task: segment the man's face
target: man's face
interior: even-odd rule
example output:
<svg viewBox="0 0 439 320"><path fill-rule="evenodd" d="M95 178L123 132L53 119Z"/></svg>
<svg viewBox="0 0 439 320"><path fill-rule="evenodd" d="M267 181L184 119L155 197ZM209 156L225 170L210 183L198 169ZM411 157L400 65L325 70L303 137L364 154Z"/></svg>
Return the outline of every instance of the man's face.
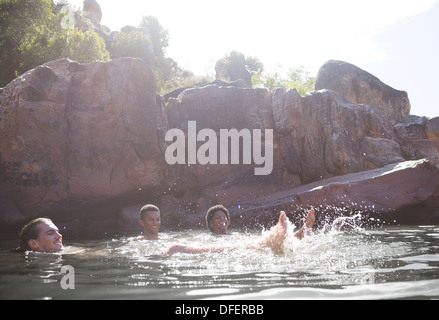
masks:
<svg viewBox="0 0 439 320"><path fill-rule="evenodd" d="M215 212L214 212L212 220L210 223L210 226L216 234L227 234L228 227L230 222L227 218L226 214L220 210L219 210Z"/></svg>
<svg viewBox="0 0 439 320"><path fill-rule="evenodd" d="M145 236L152 235L158 235L158 234L160 227L161 222L160 217L160 213L156 211L147 211L144 215L143 220L142 218L139 222L143 227Z"/></svg>
<svg viewBox="0 0 439 320"><path fill-rule="evenodd" d="M59 232L58 228L51 222L41 222L37 227L39 231L37 239L32 239L28 241L29 245L33 251L48 252L58 252L63 250L62 236Z"/></svg>

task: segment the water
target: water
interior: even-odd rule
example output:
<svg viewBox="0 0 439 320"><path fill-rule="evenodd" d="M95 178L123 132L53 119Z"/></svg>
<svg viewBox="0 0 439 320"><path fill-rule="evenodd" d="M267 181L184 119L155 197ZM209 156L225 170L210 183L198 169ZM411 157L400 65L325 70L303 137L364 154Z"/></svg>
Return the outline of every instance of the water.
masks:
<svg viewBox="0 0 439 320"><path fill-rule="evenodd" d="M216 237L202 231L186 231L161 234L161 239L157 241L136 240L134 236L125 236L108 239L64 241L68 248L82 248L81 252L70 254L14 253L9 250L18 242L9 240L0 242L0 299L311 299L439 299L439 226L429 226L365 229L358 226L353 217L335 220L326 232L314 231L300 241L289 234L285 243L285 254L277 255L268 250L240 249L220 253L190 254L176 254L170 257L163 256L159 253L174 243L206 245L213 244L235 244L254 240L260 236L261 231L237 232L230 236ZM74 285L73 289L66 288L66 284ZM71 269L64 270L63 266Z"/></svg>

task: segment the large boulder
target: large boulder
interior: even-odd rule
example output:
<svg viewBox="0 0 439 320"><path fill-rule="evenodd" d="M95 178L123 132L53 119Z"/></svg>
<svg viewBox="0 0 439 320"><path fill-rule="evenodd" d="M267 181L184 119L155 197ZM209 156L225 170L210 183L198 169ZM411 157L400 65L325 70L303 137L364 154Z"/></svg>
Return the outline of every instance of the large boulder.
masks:
<svg viewBox="0 0 439 320"><path fill-rule="evenodd" d="M410 115L405 117L402 121L395 124L394 129L400 143L405 158L414 160L423 158L427 159L433 163L439 164L439 117L431 119L424 117Z"/></svg>
<svg viewBox="0 0 439 320"><path fill-rule="evenodd" d="M319 70L316 79L315 90L327 89L334 90L352 102L359 104L367 104L381 111L385 117L391 120L401 120L407 115L409 115L411 106L406 92L394 89L385 84L376 77L352 64L346 62L335 60L330 60L323 65Z"/></svg>
<svg viewBox="0 0 439 320"><path fill-rule="evenodd" d="M101 8L99 4L96 0L84 0L83 5L83 10L84 12L92 22L94 25L99 26L101 22L102 16L102 12Z"/></svg>
<svg viewBox="0 0 439 320"><path fill-rule="evenodd" d="M400 145L396 142L390 121L370 106L355 104L333 91L323 90L302 97L294 90L276 89L273 94L273 111L276 130L282 159L285 159L285 166L290 174L298 175L302 184L334 176L376 168L392 163L403 161Z"/></svg>
<svg viewBox="0 0 439 320"><path fill-rule="evenodd" d="M84 204L88 205L138 191L158 188L164 179L162 158L158 143L166 118L162 105L157 99L155 75L142 59L120 58L107 63L80 64L66 59L49 62L26 73L9 84L2 92L0 103L0 170L1 174L0 185L1 196L11 199L26 217L55 212L66 212Z"/></svg>
<svg viewBox="0 0 439 320"><path fill-rule="evenodd" d="M302 225L307 211L312 207L316 209L317 217L317 226L322 227L341 216L351 216L359 214L364 218L359 220L363 227L379 227L384 225L405 224L437 224L439 220L439 167L435 166L425 159L416 161L408 161L389 165L376 169L334 177L276 192L238 203L230 204L229 209L231 213L233 227L240 228L261 225L269 225L275 222L280 210L284 210L297 227ZM194 218L188 217L185 221L181 222L184 226L195 225L203 225L202 217Z"/></svg>
<svg viewBox="0 0 439 320"><path fill-rule="evenodd" d="M418 160L389 165L376 169L334 178L305 191L297 193L294 201L296 205L305 207L314 206L331 206L342 208L346 211L357 212L367 212L380 215L385 220L389 222L405 223L407 222L414 223L418 222L431 223L438 220L439 216L439 168L426 160ZM393 216L394 212L400 212L400 217ZM389 221L389 216L398 221ZM407 215L401 216L402 211Z"/></svg>
<svg viewBox="0 0 439 320"><path fill-rule="evenodd" d="M393 131L392 123L375 109L367 105L354 104L334 91L322 90L302 97L294 90L276 89L273 93L263 89L245 89L229 87L208 86L200 88L188 89L176 99L170 98L167 110L170 128L180 128L187 134L188 121L196 121L197 129L211 128L220 136L220 129L271 129L274 133L274 169L269 177L260 177L259 181L265 184L272 181L274 185L297 185L334 176L376 168L392 163L404 161L400 146ZM196 165L185 168L182 174L188 176L186 187L191 185L191 181L198 187L202 188L226 181L233 185L237 183L241 186L250 180L254 187L253 166Z"/></svg>
<svg viewBox="0 0 439 320"><path fill-rule="evenodd" d="M180 128L188 137L188 121L196 121L198 131L205 128L213 129L219 137L220 130L233 128L270 129L274 131L273 150L273 172L266 176L255 176L253 172L254 165L177 165L180 190L178 201L165 203L168 212L203 213L211 204L220 203L233 205L247 202L251 199L259 199L266 194L269 202L269 195L283 190L317 181L350 173L379 168L387 165L404 161L401 148L395 136L391 122L375 109L367 105L355 104L333 91L323 90L301 97L296 90L276 89L273 93L263 89L244 89L229 87L208 86L186 90L176 99L169 99L167 110L170 128ZM180 221L185 221L187 217L182 216Z"/></svg>
<svg viewBox="0 0 439 320"><path fill-rule="evenodd" d="M267 130L274 130L274 125L271 98L271 93L265 89L246 89L228 86L209 85L204 87L185 90L177 99L169 99L167 108L169 124L169 128L180 128L188 138L188 123L194 121L198 132L203 129L209 129L214 130L220 145L221 129L235 129L239 132L243 129L248 129L253 138L253 130L258 129L263 133ZM177 165L179 170L180 182L184 189L185 194L197 194L199 198L195 202L207 203L224 202L231 199L235 201L242 197L255 196L265 192L270 192L282 186L281 177L283 170L283 163L276 145L276 139L274 136L272 148L274 168L270 174L258 176L254 173L255 167L259 167L253 162L249 164L243 164L243 145L241 140L240 159L238 164L231 164L230 153L228 160L228 165L220 164L211 164L203 165L199 163L188 165ZM266 140L262 137L262 150L265 150ZM198 147L204 143L198 141Z"/></svg>

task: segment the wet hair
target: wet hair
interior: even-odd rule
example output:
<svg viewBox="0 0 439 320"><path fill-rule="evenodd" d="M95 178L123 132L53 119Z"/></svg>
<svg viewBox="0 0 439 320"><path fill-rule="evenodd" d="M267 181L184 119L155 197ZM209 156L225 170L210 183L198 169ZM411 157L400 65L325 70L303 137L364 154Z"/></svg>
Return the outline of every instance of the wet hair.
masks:
<svg viewBox="0 0 439 320"><path fill-rule="evenodd" d="M30 251L32 250L27 242L32 239L37 239L40 231L38 227L39 224L44 223L52 222L52 220L48 218L36 218L27 223L22 229L19 236L19 248L16 249L19 251Z"/></svg>
<svg viewBox="0 0 439 320"><path fill-rule="evenodd" d="M140 218L142 221L147 212L160 212L159 208L157 206L150 204L146 204L148 205L144 205L140 210Z"/></svg>
<svg viewBox="0 0 439 320"><path fill-rule="evenodd" d="M214 213L217 211L222 211L226 216L228 221L230 221L230 215L228 210L222 205L216 205L210 208L209 208L206 214L206 218L205 216L207 226L211 232L213 232L215 231L211 228L210 223L212 222Z"/></svg>

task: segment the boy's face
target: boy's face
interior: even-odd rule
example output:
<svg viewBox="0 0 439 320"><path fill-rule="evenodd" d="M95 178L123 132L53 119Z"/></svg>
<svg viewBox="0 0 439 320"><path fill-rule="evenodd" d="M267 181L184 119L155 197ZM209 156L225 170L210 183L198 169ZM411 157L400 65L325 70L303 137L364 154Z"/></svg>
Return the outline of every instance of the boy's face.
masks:
<svg viewBox="0 0 439 320"><path fill-rule="evenodd" d="M212 220L210 223L210 226L215 234L227 234L228 227L230 222L227 218L226 214L220 210L216 211L215 211L213 215Z"/></svg>
<svg viewBox="0 0 439 320"><path fill-rule="evenodd" d="M156 211L147 211L139 222L143 228L144 230L144 234L147 235L158 235L158 234L160 227L161 222L160 217L160 213Z"/></svg>
<svg viewBox="0 0 439 320"><path fill-rule="evenodd" d="M43 222L38 224L37 229L38 227L39 231L37 239L29 239L28 243L30 247L33 251L48 252L58 252L63 250L62 236L59 232L58 228L51 222Z"/></svg>

